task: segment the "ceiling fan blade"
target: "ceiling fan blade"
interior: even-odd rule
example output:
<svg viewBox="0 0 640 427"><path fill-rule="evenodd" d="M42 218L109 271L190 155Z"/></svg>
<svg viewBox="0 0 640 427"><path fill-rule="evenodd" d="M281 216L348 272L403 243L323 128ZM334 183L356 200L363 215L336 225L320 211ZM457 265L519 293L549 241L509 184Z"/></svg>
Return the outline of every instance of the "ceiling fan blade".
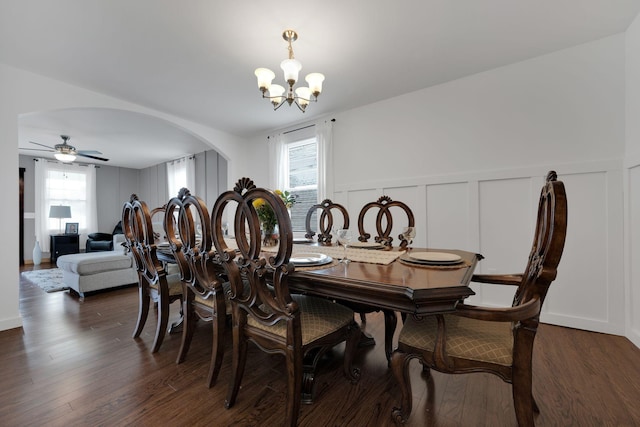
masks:
<svg viewBox="0 0 640 427"><path fill-rule="evenodd" d="M95 150L78 150L77 152L78 154L93 155L97 155L102 154L102 152Z"/></svg>
<svg viewBox="0 0 640 427"><path fill-rule="evenodd" d="M36 151L51 152L55 152L55 150L51 149L47 149L31 148L20 148L21 150Z"/></svg>
<svg viewBox="0 0 640 427"><path fill-rule="evenodd" d="M55 148L53 147L38 143L37 142L29 141L30 143L44 147L48 148L52 150L55 150Z"/></svg>
<svg viewBox="0 0 640 427"><path fill-rule="evenodd" d="M80 152L75 153L79 156L90 158L103 161L109 161L109 159L100 157L87 154L84 154Z"/></svg>

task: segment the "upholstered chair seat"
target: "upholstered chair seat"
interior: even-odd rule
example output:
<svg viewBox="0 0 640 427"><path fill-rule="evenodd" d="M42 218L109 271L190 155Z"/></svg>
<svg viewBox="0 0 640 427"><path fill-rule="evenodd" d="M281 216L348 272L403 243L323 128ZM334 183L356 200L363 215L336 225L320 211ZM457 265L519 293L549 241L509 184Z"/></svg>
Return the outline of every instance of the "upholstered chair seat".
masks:
<svg viewBox="0 0 640 427"><path fill-rule="evenodd" d="M345 306L330 301L326 299L303 295L293 294L292 298L299 306L301 313L300 319L302 335L302 344L305 345L321 337L332 333L352 323L353 319L353 311ZM272 333L285 339L287 332L287 326L285 321L281 320L270 326L259 322L249 315L246 322L251 326ZM270 312L267 306L260 306L266 312Z"/></svg>
<svg viewBox="0 0 640 427"><path fill-rule="evenodd" d="M174 274L166 276L166 280L169 287L169 296L178 296L182 295L182 283L179 274ZM152 288L158 290L157 282L149 285Z"/></svg>
<svg viewBox="0 0 640 427"><path fill-rule="evenodd" d="M512 362L513 350L513 334L511 323L484 321L452 315L443 315L446 332L446 349L449 356L510 366ZM409 346L431 352L435 350L438 328L436 316L430 316L417 320L410 316L406 320L399 336L398 341Z"/></svg>
<svg viewBox="0 0 640 427"><path fill-rule="evenodd" d="M198 294L194 294L194 303L202 305L213 308L214 306L214 300L211 298L204 298ZM228 300L228 296L230 287L230 282L224 282L223 285L225 300ZM232 311L231 305L226 303L226 315L230 315Z"/></svg>

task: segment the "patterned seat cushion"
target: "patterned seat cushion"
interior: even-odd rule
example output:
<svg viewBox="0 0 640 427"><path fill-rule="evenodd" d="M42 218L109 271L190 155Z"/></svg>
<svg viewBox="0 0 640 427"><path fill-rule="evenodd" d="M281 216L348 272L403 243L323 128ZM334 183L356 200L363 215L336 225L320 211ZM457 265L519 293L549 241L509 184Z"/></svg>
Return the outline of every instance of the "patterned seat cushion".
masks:
<svg viewBox="0 0 640 427"><path fill-rule="evenodd" d="M166 279L169 286L169 296L181 295L183 290L182 287L182 283L179 274L173 274L168 276L167 274ZM157 285L153 284L152 283L151 287L157 289Z"/></svg>
<svg viewBox="0 0 640 427"><path fill-rule="evenodd" d="M346 307L323 298L314 297L303 295L292 295L292 299L298 303L300 308L302 337L302 344L305 345L321 337L332 333L353 321L353 311ZM286 322L282 320L271 326L260 323L253 316L249 315L246 320L248 324L259 329L271 332L282 337L286 337Z"/></svg>
<svg viewBox="0 0 640 427"><path fill-rule="evenodd" d="M446 353L450 356L479 361L483 361L508 366L512 365L513 337L510 322L496 322L482 321L454 315L444 315L446 332ZM421 320L416 320L411 316L407 318L399 337L399 342L424 350L433 351L435 345L437 329L437 321L436 316L428 316Z"/></svg>
<svg viewBox="0 0 640 427"><path fill-rule="evenodd" d="M232 312L231 304L228 302L229 298L230 282L223 282L223 290L226 303L226 315L230 315ZM195 302L212 308L213 310L213 298L204 298L196 293L194 297Z"/></svg>

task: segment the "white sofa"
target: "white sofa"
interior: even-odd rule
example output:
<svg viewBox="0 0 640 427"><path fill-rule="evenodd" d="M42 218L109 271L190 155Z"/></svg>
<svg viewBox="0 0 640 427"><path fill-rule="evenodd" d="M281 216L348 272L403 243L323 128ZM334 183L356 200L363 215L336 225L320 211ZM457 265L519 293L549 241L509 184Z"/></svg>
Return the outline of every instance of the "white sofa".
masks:
<svg viewBox="0 0 640 427"><path fill-rule="evenodd" d="M108 251L72 254L60 256L57 260L57 266L63 271L63 282L80 295L83 300L85 296L85 292L89 292L131 284L138 284L138 276L135 262L132 257L124 253L124 248L122 244L124 240L124 235L114 235L114 251Z"/></svg>

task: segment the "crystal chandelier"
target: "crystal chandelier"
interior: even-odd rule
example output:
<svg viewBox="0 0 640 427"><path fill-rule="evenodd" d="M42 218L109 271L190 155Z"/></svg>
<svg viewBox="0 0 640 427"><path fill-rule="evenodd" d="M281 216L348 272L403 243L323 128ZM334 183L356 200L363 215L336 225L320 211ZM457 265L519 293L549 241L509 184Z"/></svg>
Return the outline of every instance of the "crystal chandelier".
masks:
<svg viewBox="0 0 640 427"><path fill-rule="evenodd" d="M308 105L311 101L316 102L318 96L322 90L322 83L325 77L320 73L311 73L304 77L309 87L299 87L294 90L293 88L298 80L298 73L302 67L301 63L294 58L294 53L292 47L292 42L297 40L298 36L296 32L292 30L284 30L282 36L288 43L289 58L282 61L281 67L284 72L284 78L289 87L285 95L285 87L271 83L275 76L274 72L266 68L259 68L255 70L259 88L262 93L262 97L270 100L276 110L286 102L291 106L294 102L303 113Z"/></svg>

